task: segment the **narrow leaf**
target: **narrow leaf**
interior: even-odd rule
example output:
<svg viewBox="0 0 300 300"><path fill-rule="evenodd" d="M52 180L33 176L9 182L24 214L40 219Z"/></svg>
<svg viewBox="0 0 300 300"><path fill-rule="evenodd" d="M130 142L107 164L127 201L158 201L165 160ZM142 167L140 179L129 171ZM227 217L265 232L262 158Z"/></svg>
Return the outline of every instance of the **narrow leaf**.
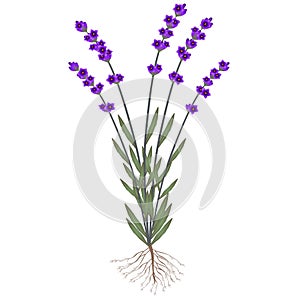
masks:
<svg viewBox="0 0 300 300"><path fill-rule="evenodd" d="M135 181L135 177L131 170L127 167L129 166L127 166L123 163L124 168L129 177L134 181Z"/></svg>
<svg viewBox="0 0 300 300"><path fill-rule="evenodd" d="M126 137L131 144L134 144L134 140L131 133L129 131L121 117L118 114L118 118L119 120L120 126Z"/></svg>
<svg viewBox="0 0 300 300"><path fill-rule="evenodd" d="M168 196L167 194L165 198L162 202L157 213L155 220L154 220L155 222L159 220L163 217L167 206L168 200Z"/></svg>
<svg viewBox="0 0 300 300"><path fill-rule="evenodd" d="M133 232L143 243L147 244L143 236L133 224L126 218L127 222L129 226Z"/></svg>
<svg viewBox="0 0 300 300"><path fill-rule="evenodd" d="M139 163L137 158L132 148L130 146L130 155L135 166L138 171L141 172L141 167L140 163Z"/></svg>
<svg viewBox="0 0 300 300"><path fill-rule="evenodd" d="M167 124L167 125L162 134L160 138L159 145L160 147L161 145L164 141L168 135L172 127L175 115L174 113L171 118Z"/></svg>
<svg viewBox="0 0 300 300"><path fill-rule="evenodd" d="M120 147L117 142L113 139L112 140L115 148L118 153L123 159L124 160L128 163L129 163L129 162L125 153Z"/></svg>
<svg viewBox="0 0 300 300"><path fill-rule="evenodd" d="M158 116L159 108L157 108L153 117L147 133L146 138L146 142L147 144L152 135L157 124L158 118Z"/></svg>
<svg viewBox="0 0 300 300"><path fill-rule="evenodd" d="M171 210L172 205L171 203L168 207L163 213L160 219L155 221L152 234L153 234L153 236L159 231L164 224L166 222Z"/></svg>
<svg viewBox="0 0 300 300"><path fill-rule="evenodd" d="M171 161L175 160L178 155L179 155L183 148L185 143L186 139L184 139L173 154L171 158Z"/></svg>
<svg viewBox="0 0 300 300"><path fill-rule="evenodd" d="M164 191L160 197L160 199L169 193L173 188L175 186L178 179L177 179L172 183L171 183L169 187Z"/></svg>
<svg viewBox="0 0 300 300"><path fill-rule="evenodd" d="M123 185L127 191L137 199L138 199L137 194L135 191L135 190L130 187L129 186L128 184L121 179L120 179Z"/></svg>
<svg viewBox="0 0 300 300"><path fill-rule="evenodd" d="M164 226L157 234L154 238L154 239L151 244L153 244L157 241L165 234L169 227L173 219L170 219Z"/></svg>
<svg viewBox="0 0 300 300"><path fill-rule="evenodd" d="M141 233L146 237L146 234L144 229L142 225L129 207L125 204L126 209L129 217L132 222Z"/></svg>

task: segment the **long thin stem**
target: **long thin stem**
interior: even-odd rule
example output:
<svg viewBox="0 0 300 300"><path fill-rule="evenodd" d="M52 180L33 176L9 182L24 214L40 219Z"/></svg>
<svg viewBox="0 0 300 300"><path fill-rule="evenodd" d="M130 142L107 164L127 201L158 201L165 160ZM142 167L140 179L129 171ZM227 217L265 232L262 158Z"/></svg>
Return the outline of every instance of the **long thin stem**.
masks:
<svg viewBox="0 0 300 300"><path fill-rule="evenodd" d="M139 191L137 187L137 183L133 168L124 143L121 135L114 119L111 113L109 111L109 115L116 131L121 142L121 144L128 162L133 178L133 186L137 193L139 201L138 200L139 207L140 207L144 225L145 229L146 230L146 222L145 218L141 205L140 206L141 200ZM99 95L104 105L105 104L106 106L106 103L102 95L100 93ZM151 241L150 240L150 236L148 232L146 231L146 232L147 238L147 242Z"/></svg>
<svg viewBox="0 0 300 300"><path fill-rule="evenodd" d="M132 124L129 113L127 107L124 97L124 96L120 87L119 83L117 83L117 86L123 103L125 110L126 114L129 124L132 136L134 141L134 145L136 152L139 163L141 162L140 159L139 151L137 145L135 134L133 129ZM110 62L108 60L108 64L113 74L114 76L115 74L114 70Z"/></svg>
<svg viewBox="0 0 300 300"><path fill-rule="evenodd" d="M156 216L157 214L159 199L161 195L161 193L165 178L167 174L167 171L170 165L172 156L175 150L177 143L182 132L184 126L190 113L191 112L187 112L176 138L170 154L169 156L165 170L165 174L164 174L160 185L156 203L155 211L154 212L154 216L153 220L152 227L153 228L155 221ZM198 93L192 103L193 106L199 96L199 94ZM151 232L150 233L151 235Z"/></svg>
<svg viewBox="0 0 300 300"><path fill-rule="evenodd" d="M147 108L146 121L145 127L144 142L144 151L143 155L144 169L144 176L143 180L144 188L144 198L146 198L146 158L147 152L146 148L147 144L147 133L148 129L149 115L151 103L152 94L154 79L154 75L152 75L149 93ZM156 57L154 66L155 65L156 67L157 62L159 57L160 51L158 51ZM147 229L148 231L151 226L150 224L150 227L147 219L147 221ZM149 234L150 236L150 231Z"/></svg>

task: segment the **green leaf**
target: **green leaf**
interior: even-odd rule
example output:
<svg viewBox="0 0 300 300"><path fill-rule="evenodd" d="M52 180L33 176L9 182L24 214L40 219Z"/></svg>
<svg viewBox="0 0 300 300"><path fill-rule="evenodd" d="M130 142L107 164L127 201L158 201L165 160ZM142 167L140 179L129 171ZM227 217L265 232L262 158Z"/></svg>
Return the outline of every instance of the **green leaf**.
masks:
<svg viewBox="0 0 300 300"><path fill-rule="evenodd" d="M153 244L157 241L165 234L169 227L173 219L170 219L164 226L157 234L154 238L152 242L150 243Z"/></svg>
<svg viewBox="0 0 300 300"><path fill-rule="evenodd" d="M141 241L147 245L147 244L143 236L133 224L126 218L127 222L129 226L133 232Z"/></svg>
<svg viewBox="0 0 300 300"><path fill-rule="evenodd" d="M175 186L178 179L177 179L172 183L171 183L169 187L163 192L159 199L163 198L163 197L169 193L173 188Z"/></svg>
<svg viewBox="0 0 300 300"><path fill-rule="evenodd" d="M158 173L162 160L162 158L160 158L158 162L156 164L154 168L154 175L157 182L158 179Z"/></svg>
<svg viewBox="0 0 300 300"><path fill-rule="evenodd" d="M132 148L130 146L130 155L135 166L138 171L141 172L141 167L140 163L139 163L137 158Z"/></svg>
<svg viewBox="0 0 300 300"><path fill-rule="evenodd" d="M115 148L118 153L123 159L124 160L128 163L129 163L128 159L125 153L120 147L117 142L113 139L112 140Z"/></svg>
<svg viewBox="0 0 300 300"><path fill-rule="evenodd" d="M171 161L175 160L178 155L179 155L183 148L185 143L186 139L184 139L173 154L171 158Z"/></svg>
<svg viewBox="0 0 300 300"><path fill-rule="evenodd" d="M148 153L148 156L146 158L146 168L148 173L150 174L151 172L151 168L152 152L152 145Z"/></svg>
<svg viewBox="0 0 300 300"><path fill-rule="evenodd" d="M167 209L163 212L160 219L156 220L155 221L152 234L153 234L153 236L159 231L164 224L166 222L171 210L172 204L170 204Z"/></svg>
<svg viewBox="0 0 300 300"><path fill-rule="evenodd" d="M125 204L126 209L129 217L132 222L141 233L146 237L146 234L144 229L142 225L129 207Z"/></svg>
<svg viewBox="0 0 300 300"><path fill-rule="evenodd" d="M148 131L146 135L146 142L147 144L152 135L157 124L158 118L158 116L159 108L157 108L151 122L150 127L149 125Z"/></svg>
<svg viewBox="0 0 300 300"><path fill-rule="evenodd" d="M149 199L150 195L148 193L147 197L149 202L143 203L142 205L142 209L145 215L149 215L151 218L152 220L154 211L153 204L153 202L149 201Z"/></svg>
<svg viewBox="0 0 300 300"><path fill-rule="evenodd" d="M167 194L165 198L162 202L160 206L156 215L156 217L154 221L156 222L163 218L164 216L165 211L168 203L168 196Z"/></svg>
<svg viewBox="0 0 300 300"><path fill-rule="evenodd" d="M130 188L128 184L121 179L120 179L123 185L127 191L137 199L138 199L137 192L133 189L131 187Z"/></svg>
<svg viewBox="0 0 300 300"><path fill-rule="evenodd" d="M167 125L162 134L160 138L159 145L160 147L161 145L164 141L168 135L172 127L175 115L176 114L173 114Z"/></svg>
<svg viewBox="0 0 300 300"><path fill-rule="evenodd" d="M133 180L134 183L135 181L135 177L131 170L123 163L124 168L129 177Z"/></svg>
<svg viewBox="0 0 300 300"><path fill-rule="evenodd" d="M118 114L118 118L119 120L120 126L126 137L131 144L135 144L135 142L133 138L131 133L129 131L121 117Z"/></svg>

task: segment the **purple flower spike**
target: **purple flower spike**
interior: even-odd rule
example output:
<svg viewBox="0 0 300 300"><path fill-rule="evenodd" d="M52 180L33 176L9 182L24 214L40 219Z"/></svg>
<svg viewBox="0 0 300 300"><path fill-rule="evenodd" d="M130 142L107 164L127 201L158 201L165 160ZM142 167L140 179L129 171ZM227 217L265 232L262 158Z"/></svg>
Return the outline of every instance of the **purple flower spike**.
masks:
<svg viewBox="0 0 300 300"><path fill-rule="evenodd" d="M209 91L209 89L207 89L203 88L201 93L202 97L203 95L205 99L206 98L211 95Z"/></svg>
<svg viewBox="0 0 300 300"><path fill-rule="evenodd" d="M88 74L87 69L83 69L81 68L77 74L77 75L80 79L84 79L87 78Z"/></svg>
<svg viewBox="0 0 300 300"><path fill-rule="evenodd" d="M91 92L95 94L100 94L102 92L104 85L100 83L97 84L97 85L91 88Z"/></svg>
<svg viewBox="0 0 300 300"><path fill-rule="evenodd" d="M201 95L202 95L202 92L204 88L201 86L197 86L196 89L197 93Z"/></svg>
<svg viewBox="0 0 300 300"><path fill-rule="evenodd" d="M219 61L219 69L222 71L227 71L229 68L228 64L229 66L230 63L229 62L225 62L223 59L220 63Z"/></svg>
<svg viewBox="0 0 300 300"><path fill-rule="evenodd" d="M87 30L87 23L82 21L76 21L75 23L75 27L78 31L82 32L86 32Z"/></svg>
<svg viewBox="0 0 300 300"><path fill-rule="evenodd" d="M195 112L199 112L198 111L197 105L187 104L186 107L186 109L189 113L194 114Z"/></svg>
<svg viewBox="0 0 300 300"><path fill-rule="evenodd" d="M203 82L204 82L206 86L210 86L214 83L213 82L209 77L205 77L204 79L203 77Z"/></svg>
<svg viewBox="0 0 300 300"><path fill-rule="evenodd" d="M170 46L169 42L165 41L163 42L159 40L154 40L153 44L152 44L155 48L156 50L161 51L165 49Z"/></svg>
<svg viewBox="0 0 300 300"><path fill-rule="evenodd" d="M186 42L186 46L188 49L192 49L196 47L197 46L197 42L193 39L187 39Z"/></svg>
<svg viewBox="0 0 300 300"><path fill-rule="evenodd" d="M112 110L116 110L115 109L114 103L107 103L106 107L106 111L109 112L114 111Z"/></svg>
<svg viewBox="0 0 300 300"><path fill-rule="evenodd" d="M89 32L90 40L92 42L93 42L97 40L98 36L98 31L96 30L91 30L90 34Z"/></svg>
<svg viewBox="0 0 300 300"><path fill-rule="evenodd" d="M215 68L213 68L210 72L210 78L213 79L219 79L221 74L219 72L219 70ZM219 74L220 75L216 75L218 74Z"/></svg>
<svg viewBox="0 0 300 300"><path fill-rule="evenodd" d="M79 66L78 63L74 62L69 62L69 69L72 71L78 71L79 70Z"/></svg>
<svg viewBox="0 0 300 300"><path fill-rule="evenodd" d="M187 10L186 8L185 10L186 4L176 4L173 10L175 11L176 16L182 16L186 14Z"/></svg>
<svg viewBox="0 0 300 300"><path fill-rule="evenodd" d="M212 18L206 18L202 20L200 25L202 28L203 29L208 29L212 27L213 23L211 22L212 20Z"/></svg>
<svg viewBox="0 0 300 300"><path fill-rule="evenodd" d="M104 111L102 112L107 112L107 109L105 104L100 104L102 105L99 105L100 110Z"/></svg>
<svg viewBox="0 0 300 300"><path fill-rule="evenodd" d="M154 76L158 74L162 71L162 66L158 64L155 66L151 64L152 65L150 65L147 67L150 74Z"/></svg>

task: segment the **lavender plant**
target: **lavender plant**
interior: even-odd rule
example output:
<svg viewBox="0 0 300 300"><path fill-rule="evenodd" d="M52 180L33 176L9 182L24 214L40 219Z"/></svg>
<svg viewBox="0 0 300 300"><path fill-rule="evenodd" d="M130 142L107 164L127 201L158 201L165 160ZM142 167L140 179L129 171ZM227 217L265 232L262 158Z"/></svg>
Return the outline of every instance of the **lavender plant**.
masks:
<svg viewBox="0 0 300 300"><path fill-rule="evenodd" d="M187 103L185 107L187 111L168 157L166 167L162 168L162 158L158 159L161 146L172 130L175 114L166 122L167 113L174 86L184 83L183 77L179 72L181 65L191 58L191 50L197 47L200 42L206 39L206 31L213 26L212 18L205 18L201 21L200 26L191 28L191 37L187 38L184 45L178 47L177 52L179 61L175 70L168 74L170 82L170 87L162 117L162 121L158 125L159 107L156 108L154 115L150 118L150 113L153 88L156 76L162 72L162 65L158 63L162 51L170 47L169 39L174 35L174 30L180 23L179 18L187 13L186 4L175 4L173 15L166 15L164 21L166 26L159 29L160 39L154 39L152 45L156 51L154 63L146 67L151 76L146 111L143 144L140 149L137 144L134 130L120 82L124 79L123 75L115 72L111 62L112 52L103 40L99 39L98 30L89 30L86 22L76 21L75 26L78 31L85 33L84 38L89 44L89 49L97 54L100 60L107 63L111 73L106 80L110 85L116 84L120 95L128 123L128 126L120 115L114 116L115 104L105 100L102 94L104 86L101 82L96 84L92 75L88 73L87 69L81 67L75 62L69 62L69 69L77 74L82 81L84 86L90 87L92 93L98 95L101 101L98 108L103 112L108 114L119 138L119 143L112 138L113 145L123 162L124 169L131 181L120 179L123 186L135 199L140 209L140 217L134 213L126 203L125 208L128 216L126 220L130 228L137 238L145 244L146 248L131 257L112 261L119 264L118 270L132 282L140 281L142 289L151 285L151 291L156 292L160 285L163 290L173 282L180 280L182 264L174 257L167 253L156 250L153 246L167 231L173 219L169 217L172 206L171 193L178 179L174 180L170 185L165 188L164 183L167 176L170 172L172 164L180 154L185 145L185 139L180 141L181 134L189 115L198 112L198 107L196 103L200 96L206 98L211 96L209 87L213 85L214 81L220 79L222 72L229 70L229 62L221 60L217 68L212 68L207 76L203 77L203 83L196 87L196 95L191 103ZM159 127L159 133L155 144L150 144L153 140L155 129Z"/></svg>

